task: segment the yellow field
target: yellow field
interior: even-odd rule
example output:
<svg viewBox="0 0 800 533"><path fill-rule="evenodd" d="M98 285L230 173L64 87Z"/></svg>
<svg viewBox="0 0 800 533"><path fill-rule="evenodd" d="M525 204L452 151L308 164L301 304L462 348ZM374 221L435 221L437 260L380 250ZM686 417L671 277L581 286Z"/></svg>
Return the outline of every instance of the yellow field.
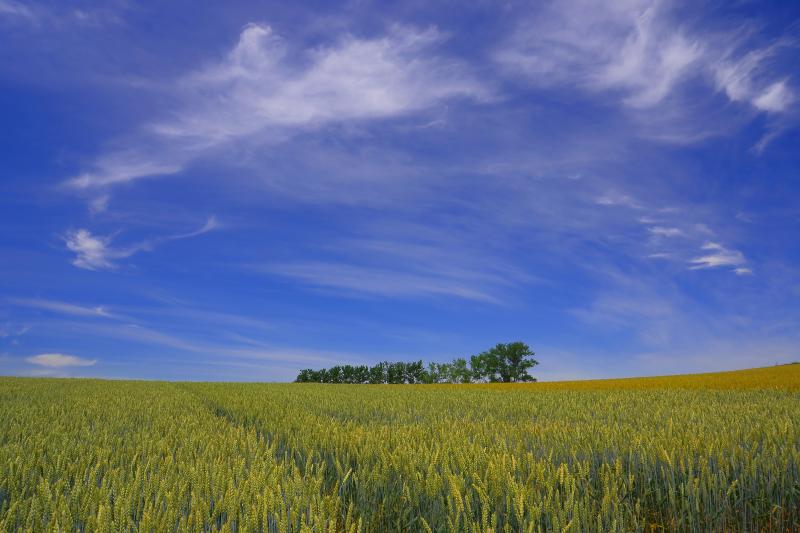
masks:
<svg viewBox="0 0 800 533"><path fill-rule="evenodd" d="M620 390L665 389L673 388L684 389L744 390L761 389L776 389L790 391L800 391L800 363L776 366L724 372L681 375L594 380L548 382L520 384L490 384L484 385L495 388L518 387L530 388L534 390Z"/></svg>
<svg viewBox="0 0 800 533"><path fill-rule="evenodd" d="M800 364L737 372L673 377L514 385L419 386L130 382L0 378L0 531L675 531L796 531L800 527Z"/></svg>

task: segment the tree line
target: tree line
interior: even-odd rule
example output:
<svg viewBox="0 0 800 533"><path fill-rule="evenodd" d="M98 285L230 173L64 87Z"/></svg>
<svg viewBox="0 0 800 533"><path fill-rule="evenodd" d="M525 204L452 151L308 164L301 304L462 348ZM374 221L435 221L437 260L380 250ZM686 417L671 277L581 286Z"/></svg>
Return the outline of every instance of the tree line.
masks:
<svg viewBox="0 0 800 533"><path fill-rule="evenodd" d="M536 354L523 341L504 344L498 344L492 348L469 358L457 358L449 363L430 363L426 366L422 360L407 362L381 362L372 366L364 365L337 365L330 368L301 370L295 381L299 383L381 384L411 384L509 382L531 382L537 380L528 373L539 362L531 357Z"/></svg>

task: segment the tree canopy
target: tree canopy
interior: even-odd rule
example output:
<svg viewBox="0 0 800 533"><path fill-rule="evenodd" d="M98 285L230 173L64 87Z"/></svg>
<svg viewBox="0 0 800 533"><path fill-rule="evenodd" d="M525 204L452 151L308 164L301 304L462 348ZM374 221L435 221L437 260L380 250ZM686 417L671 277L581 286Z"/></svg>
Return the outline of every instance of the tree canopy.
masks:
<svg viewBox="0 0 800 533"><path fill-rule="evenodd" d="M539 363L532 357L534 353L527 344L520 342L513 342L506 344L497 344L493 348L468 358L457 358L449 363L430 362L426 367L422 360L407 362L381 362L371 366L338 365L327 369L303 369L298 375L296 382L305 383L381 384L452 383L493 382L529 382L537 380L529 374L529 370Z"/></svg>
<svg viewBox="0 0 800 533"><path fill-rule="evenodd" d="M513 342L506 344L498 344L493 348L471 358L474 378L479 381L502 382L527 382L534 381L528 370L539 363L531 357L535 354L526 343L520 342Z"/></svg>

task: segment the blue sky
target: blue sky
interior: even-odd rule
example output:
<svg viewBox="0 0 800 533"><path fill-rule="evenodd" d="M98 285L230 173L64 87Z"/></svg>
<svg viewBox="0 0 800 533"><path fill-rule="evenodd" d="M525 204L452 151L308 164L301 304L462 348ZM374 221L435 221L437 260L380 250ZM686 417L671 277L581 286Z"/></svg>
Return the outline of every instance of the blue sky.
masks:
<svg viewBox="0 0 800 533"><path fill-rule="evenodd" d="M203 380L289 380L300 368L391 360L443 361L476 353L498 342L524 340L538 353L540 379L642 375L765 366L800 359L800 75L800 4L793 2L414 2L51 2L0 0L0 374Z"/></svg>

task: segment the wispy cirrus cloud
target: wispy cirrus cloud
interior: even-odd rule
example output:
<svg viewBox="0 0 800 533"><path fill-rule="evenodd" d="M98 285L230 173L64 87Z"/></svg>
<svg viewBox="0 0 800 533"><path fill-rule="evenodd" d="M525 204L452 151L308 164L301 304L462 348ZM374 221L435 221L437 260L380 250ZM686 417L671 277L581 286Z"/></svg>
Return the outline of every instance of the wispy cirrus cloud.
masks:
<svg viewBox="0 0 800 533"><path fill-rule="evenodd" d="M45 353L25 358L28 363L47 368L57 369L67 367L81 367L92 366L97 363L97 359L87 359L72 355L57 353Z"/></svg>
<svg viewBox="0 0 800 533"><path fill-rule="evenodd" d="M76 316L89 317L112 318L120 318L119 316L111 312L106 308L102 306L88 307L59 301L34 298L15 298L8 301L16 306L38 309L49 311L56 313Z"/></svg>
<svg viewBox="0 0 800 533"><path fill-rule="evenodd" d="M76 331L98 338L121 340L135 344L167 348L174 354L190 353L207 357L206 362L213 361L221 364L238 360L250 361L278 362L298 366L316 365L325 366L344 361L363 361L368 359L367 354L319 349L282 346L263 341L240 338L236 341L224 343L220 338L210 342L201 332L194 330L187 335L136 324L78 322L74 321L57 322L53 321L43 327L53 331ZM40 363L29 362L43 366L70 361L60 354L41 354L49 357L35 356ZM82 366L94 365L97 361L76 358L84 362Z"/></svg>
<svg viewBox="0 0 800 533"><path fill-rule="evenodd" d="M497 61L509 70L524 76L536 84L577 86L586 90L601 91L618 90L625 105L644 108L660 104L683 78L687 76L703 56L704 44L684 30L664 24L664 3L634 0L600 5L582 0L550 3L523 21L496 54Z"/></svg>
<svg viewBox="0 0 800 533"><path fill-rule="evenodd" d="M72 30L76 27L95 27L119 22L123 19L117 12L128 8L125 2L109 2L96 6L81 6L85 9L78 8L72 3L22 2L18 0L0 0L0 24L4 19L16 23L21 23L36 31L46 30L51 31Z"/></svg>
<svg viewBox="0 0 800 533"><path fill-rule="evenodd" d="M364 229L361 235L329 241L318 246L317 259L300 259L281 262L267 261L253 267L256 272L288 278L305 287L330 291L346 296L415 299L451 298L497 305L509 301L516 289L530 283L542 283L542 279L520 268L518 261L509 258L510 239L496 235L497 228L487 228L461 221L457 224L445 217L440 218L441 227L434 228L417 223L394 221Z"/></svg>
<svg viewBox="0 0 800 533"><path fill-rule="evenodd" d="M627 222L632 228L640 230L631 232L630 246L634 254L641 254L643 249L645 258L670 262L674 264L684 266L688 263L690 270L697 270L730 267L730 271L738 275L748 275L753 273L744 254L740 251L729 248L717 241L721 238L705 223L688 217L685 209L673 206L665 206L657 207L628 193L613 191L594 199L596 204L609 208L623 207L630 208L633 212L627 210ZM646 231L650 239L641 239L641 230ZM703 252L700 256L696 255L698 246ZM643 216L634 216L645 212Z"/></svg>
<svg viewBox="0 0 800 533"><path fill-rule="evenodd" d="M620 206L635 209L641 209L642 207L641 203L629 195L615 191L608 191L595 199L595 203L602 206Z"/></svg>
<svg viewBox="0 0 800 533"><path fill-rule="evenodd" d="M202 227L188 233L159 237L142 241L123 247L116 247L112 245L113 238L109 236L103 236L93 235L88 229L80 229L67 232L64 238L67 248L76 254L71 264L79 268L90 270L111 270L117 267L115 262L141 252L152 251L156 246L165 242L195 237L209 232L219 227L216 217L210 217Z"/></svg>
<svg viewBox="0 0 800 533"><path fill-rule="evenodd" d="M796 99L789 70L776 59L789 48L789 40L779 38L765 45L752 39L754 29L748 25L709 32L704 26L699 29L686 22L685 7L671 1L631 0L599 4L586 0L570 0L550 3L531 11L496 51L495 60L511 75L539 87L571 89L576 88L588 93L601 93L611 97L634 113L643 113L643 127L648 137L677 142L690 142L730 130L707 125L707 131L687 127L702 112L715 121L719 121L719 110L704 107L704 98L695 91L691 97L683 97L685 87L692 84L705 86L707 93L721 92L732 102L747 104L752 111L776 115L789 113Z"/></svg>
<svg viewBox="0 0 800 533"><path fill-rule="evenodd" d="M391 118L424 110L452 98L487 99L490 93L483 83L470 74L466 63L436 54L436 45L445 39L436 29L419 30L407 27L395 27L381 38L363 39L348 35L327 46L303 50L300 66L294 61L296 52L267 25L249 24L243 29L235 46L222 60L186 76L174 84L178 108L167 116L156 118L126 143L128 148L110 151L98 157L90 169L69 180L70 186L81 189L95 188L138 179L180 172L196 158L213 153L222 145L239 140L256 139L262 143L275 143L300 130L341 122Z"/></svg>
<svg viewBox="0 0 800 533"><path fill-rule="evenodd" d="M782 80L772 84L752 100L754 106L763 111L775 113L780 113L787 110L794 101L795 96L791 89L788 88L786 80Z"/></svg>
<svg viewBox="0 0 800 533"><path fill-rule="evenodd" d="M309 285L360 294L368 294L389 297L448 296L497 304L499 300L487 292L463 282L435 275L409 272L405 270L330 262L306 262L267 265L258 269L263 272L275 274L291 278Z"/></svg>
<svg viewBox="0 0 800 533"><path fill-rule="evenodd" d="M127 257L136 251L116 250L112 250L109 246L111 239L107 237L93 236L87 229L81 229L68 232L64 240L68 249L76 254L76 256L72 263L75 267L91 270L99 270L110 269L114 267L112 260L118 258Z"/></svg>
<svg viewBox="0 0 800 533"><path fill-rule="evenodd" d="M772 45L752 50L738 56L731 50L711 65L714 80L718 89L724 92L731 101L749 103L761 111L776 113L787 111L794 98L794 93L788 84L788 78L774 79L770 74L770 67L774 66L771 62L780 51L788 46L788 42L780 41Z"/></svg>
<svg viewBox="0 0 800 533"><path fill-rule="evenodd" d="M750 269L743 266L746 262L745 256L740 251L729 249L716 242L707 242L702 247L704 254L691 260L690 270L705 269L724 267L735 267L732 271L740 275L753 273Z"/></svg>
<svg viewBox="0 0 800 533"><path fill-rule="evenodd" d="M682 229L671 227L653 226L648 228L648 230L652 235L660 237L676 237L684 235L684 233Z"/></svg>
<svg viewBox="0 0 800 533"><path fill-rule="evenodd" d="M32 23L38 22L39 16L36 11L26 4L13 0L0 0L0 18L5 17L12 19L20 19Z"/></svg>

